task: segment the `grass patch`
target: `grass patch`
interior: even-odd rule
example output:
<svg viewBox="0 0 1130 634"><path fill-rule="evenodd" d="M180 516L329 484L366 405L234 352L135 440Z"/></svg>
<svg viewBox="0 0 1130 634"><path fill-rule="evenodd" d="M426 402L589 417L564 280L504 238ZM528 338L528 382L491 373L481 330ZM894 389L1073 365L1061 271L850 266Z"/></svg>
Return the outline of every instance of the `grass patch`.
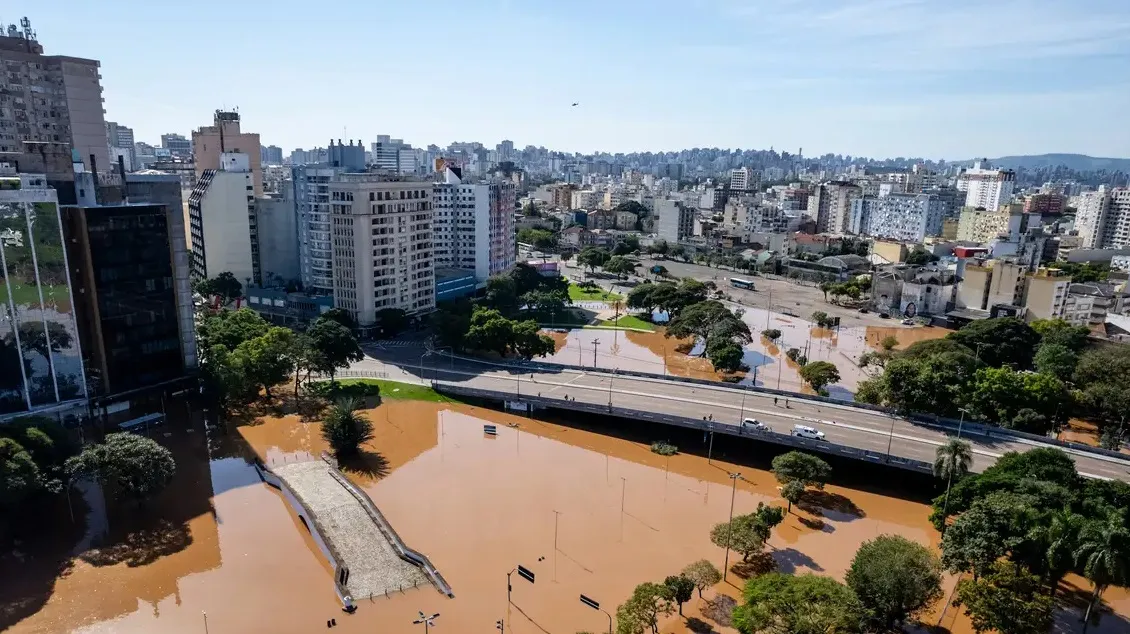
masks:
<svg viewBox="0 0 1130 634"><path fill-rule="evenodd" d="M601 325L615 326L638 329L653 332L656 330L656 325L652 323L634 315L623 315L619 319L611 320L604 320Z"/></svg>
<svg viewBox="0 0 1130 634"><path fill-rule="evenodd" d="M348 397L360 397L375 396L373 388L378 388L381 399L414 400L433 402L444 402L451 400L440 394L428 386L378 379L358 378L337 380L331 388L329 381L318 382L312 385L314 392L319 396L323 396L327 398Z"/></svg>
<svg viewBox="0 0 1130 634"><path fill-rule="evenodd" d="M598 288L594 290L583 288L575 284L570 283L568 290L570 299L576 301L613 301L622 299L621 295L606 290L602 288Z"/></svg>

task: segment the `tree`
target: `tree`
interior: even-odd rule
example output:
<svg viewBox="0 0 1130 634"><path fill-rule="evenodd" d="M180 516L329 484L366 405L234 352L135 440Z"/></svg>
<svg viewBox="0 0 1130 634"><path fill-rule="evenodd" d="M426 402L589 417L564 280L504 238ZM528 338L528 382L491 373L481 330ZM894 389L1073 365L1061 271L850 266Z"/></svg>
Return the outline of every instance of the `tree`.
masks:
<svg viewBox="0 0 1130 634"><path fill-rule="evenodd" d="M830 282L824 282L820 284L819 288L822 292L824 297L824 301L827 302L828 298L829 292L833 291L836 285Z"/></svg>
<svg viewBox="0 0 1130 634"><path fill-rule="evenodd" d="M650 270L655 276L664 278L668 277L669 271L665 266L661 265L654 265Z"/></svg>
<svg viewBox="0 0 1130 634"><path fill-rule="evenodd" d="M976 633L995 631L1001 634L1046 634L1052 626L1053 599L1042 591L1040 579L1021 566L1009 561L995 561L986 576L976 579L963 579L958 583L955 604L964 606Z"/></svg>
<svg viewBox="0 0 1130 634"><path fill-rule="evenodd" d="M104 484L113 486L119 491L140 501L155 495L165 488L175 475L176 464L170 451L149 438L126 432L107 434L102 443L88 446L78 455L68 459L66 469L72 478L92 477Z"/></svg>
<svg viewBox="0 0 1130 634"><path fill-rule="evenodd" d="M576 257L577 263L587 268L592 272L597 268L602 267L611 257L607 249L597 247L584 247Z"/></svg>
<svg viewBox="0 0 1130 634"><path fill-rule="evenodd" d="M804 380L819 394L826 394L825 386L839 381L841 377L835 365L830 362L824 361L816 361L805 364L800 370L800 376Z"/></svg>
<svg viewBox="0 0 1130 634"><path fill-rule="evenodd" d="M947 480L953 480L963 478L969 471L973 459L971 446L969 442L958 438L950 438L937 448L933 469L935 477Z"/></svg>
<svg viewBox="0 0 1130 634"><path fill-rule="evenodd" d="M679 616L682 616L682 608L683 604L691 599L696 586L694 581L684 575L665 577L664 584L668 588L671 599L677 604Z"/></svg>
<svg viewBox="0 0 1130 634"><path fill-rule="evenodd" d="M520 322L512 322L512 339L511 346L515 354L519 357L526 360L551 354L556 350L556 345L552 338L541 334L537 322L532 320L528 320Z"/></svg>
<svg viewBox="0 0 1130 634"><path fill-rule="evenodd" d="M637 586L628 600L617 608L618 633L625 634L639 634L649 629L655 634L658 633L658 619L660 615L668 615L674 611L670 589L665 585L649 582L645 582Z"/></svg>
<svg viewBox="0 0 1130 634"><path fill-rule="evenodd" d="M1060 345L1075 353L1081 352L1086 346L1090 332L1086 326L1074 326L1062 319L1039 319L1034 321L1029 325L1041 336L1041 345Z"/></svg>
<svg viewBox="0 0 1130 634"><path fill-rule="evenodd" d="M977 578L987 573L992 563L1008 554L1019 542L1015 535L1017 529L1015 513L1022 510L1022 503L1014 493L997 492L976 501L971 508L957 517L944 533L942 543L942 564L952 572L970 572Z"/></svg>
<svg viewBox="0 0 1130 634"><path fill-rule="evenodd" d="M497 275L488 278L482 302L483 306L498 311L503 316L514 316L520 307L520 295L517 284L511 275Z"/></svg>
<svg viewBox="0 0 1130 634"><path fill-rule="evenodd" d="M329 374L332 384L337 370L347 368L352 363L364 359L364 354L352 332L346 327L335 321L328 319L318 318L310 327L306 333L308 337L316 358L315 368L321 373Z"/></svg>
<svg viewBox="0 0 1130 634"><path fill-rule="evenodd" d="M862 631L863 611L852 591L846 586L829 577L820 576L809 573L793 575L774 572L749 579L743 591L744 604L734 610L733 617L735 627L743 634L856 634Z"/></svg>
<svg viewBox="0 0 1130 634"><path fill-rule="evenodd" d="M626 258L618 255L613 256L604 263L603 267L606 272L615 274L620 276L633 274L638 264Z"/></svg>
<svg viewBox="0 0 1130 634"><path fill-rule="evenodd" d="M755 530L757 530L763 541L768 541L771 533L772 529L779 525L784 519L786 512L778 506L772 506L759 502L756 511L752 514Z"/></svg>
<svg viewBox="0 0 1130 634"><path fill-rule="evenodd" d="M782 334L779 329L768 329L761 331L761 335L771 342L775 343L781 338Z"/></svg>
<svg viewBox="0 0 1130 634"><path fill-rule="evenodd" d="M1072 397L1062 381L1047 374L1016 371L1008 367L996 368L991 367L977 370L969 397L969 402L975 412L982 418L999 425L1039 434L1045 433L1053 426L1061 422L1068 411ZM1021 415L1024 409L1032 410L1032 413Z"/></svg>
<svg viewBox="0 0 1130 634"><path fill-rule="evenodd" d="M937 557L924 546L897 535L883 535L864 543L857 552L845 577L845 584L854 591L862 606L868 613L869 621L880 630L888 630L929 608L941 597L941 568Z"/></svg>
<svg viewBox="0 0 1130 634"><path fill-rule="evenodd" d="M735 372L741 369L744 354L741 348L735 344L727 342L722 345L714 346L707 350L708 357L714 369L723 372Z"/></svg>
<svg viewBox="0 0 1130 634"><path fill-rule="evenodd" d="M817 327L823 328L831 325L832 321L827 313L822 311L816 311L812 313L811 320Z"/></svg>
<svg viewBox="0 0 1130 634"><path fill-rule="evenodd" d="M1083 353L1080 357L1074 376L1074 382L1082 391L1080 402L1087 414L1109 422L1120 421L1122 416L1130 409L1130 351L1124 346L1106 346Z"/></svg>
<svg viewBox="0 0 1130 634"><path fill-rule="evenodd" d="M295 367L295 335L290 329L279 327L272 327L263 335L244 342L238 345L232 354L232 361L242 368L244 380L257 386L261 386L268 398L272 396L269 388L286 380Z"/></svg>
<svg viewBox="0 0 1130 634"><path fill-rule="evenodd" d="M430 317L430 325L436 339L440 346L450 347L456 350L463 350L465 337L470 327L473 308L472 303L466 297L454 300L438 302L436 311Z"/></svg>
<svg viewBox="0 0 1130 634"><path fill-rule="evenodd" d="M692 563L685 567L681 574L692 581L697 589L700 600L702 597L702 591L706 588L711 587L722 580L722 576L720 572L709 560L703 559Z"/></svg>
<svg viewBox="0 0 1130 634"><path fill-rule="evenodd" d="M567 302L570 301L567 294L554 291L535 290L529 292L522 296L522 300L528 309L535 311L544 315L553 316L563 311Z"/></svg>
<svg viewBox="0 0 1130 634"><path fill-rule="evenodd" d="M225 304L229 303L242 296L243 292L242 284L234 276L231 272L220 272L215 278L201 280L195 284L195 288L196 292L205 296L220 296Z"/></svg>
<svg viewBox="0 0 1130 634"><path fill-rule="evenodd" d="M551 231L545 229L535 228L526 228L518 231L517 235L517 239L520 243L529 244L535 248L541 250L545 250L552 249L556 244L555 234Z"/></svg>
<svg viewBox="0 0 1130 634"><path fill-rule="evenodd" d="M333 308L320 314L318 318L331 320L336 322L355 332L358 328L358 324L352 314L347 310L340 308Z"/></svg>
<svg viewBox="0 0 1130 634"><path fill-rule="evenodd" d="M223 346L228 352L234 351L239 344L263 335L269 330L270 326L264 319L253 310L245 308L235 311L221 311L205 318L199 325L197 329L197 335L200 349L207 351L217 345Z"/></svg>
<svg viewBox="0 0 1130 634"><path fill-rule="evenodd" d="M908 253L905 262L906 264L914 266L921 266L938 260L939 257L927 251L921 247L917 247Z"/></svg>
<svg viewBox="0 0 1130 634"><path fill-rule="evenodd" d="M1002 317L983 320L974 320L959 330L949 334L946 338L976 351L979 359L990 367L1000 367L1008 364L1019 370L1030 368L1036 347L1040 341L1040 335L1022 320L1012 317Z"/></svg>
<svg viewBox="0 0 1130 634"><path fill-rule="evenodd" d="M10 438L0 438L0 509L9 510L16 507L41 489L41 476L39 468L28 451L19 443L15 440Z"/></svg>
<svg viewBox="0 0 1130 634"><path fill-rule="evenodd" d="M723 522L715 525L712 529L710 535L712 543L721 548L729 548L741 554L744 561L748 561L750 557L762 550L765 542L763 528L756 520L753 514L735 516L731 522Z"/></svg>
<svg viewBox="0 0 1130 634"><path fill-rule="evenodd" d="M1057 378L1062 381L1069 381L1074 373L1078 360L1078 356L1064 345L1056 343L1044 343L1038 349L1034 358L1034 365L1037 371Z"/></svg>
<svg viewBox="0 0 1130 634"><path fill-rule="evenodd" d="M650 314L654 311L658 303L654 297L656 290L665 285L674 289L675 284L665 283L656 284L652 283L644 283L638 285L629 291L626 300L627 307L631 309L645 311Z"/></svg>
<svg viewBox="0 0 1130 634"><path fill-rule="evenodd" d="M1130 584L1130 529L1127 528L1124 510L1111 510L1103 520L1095 520L1085 525L1080 532L1076 558L1085 577L1092 582L1094 589L1084 617L1084 624L1088 623L1093 609L1107 587L1114 585L1125 587Z"/></svg>
<svg viewBox="0 0 1130 634"><path fill-rule="evenodd" d="M378 323L384 336L392 336L404 330L408 326L410 321L407 312L399 308L385 308L376 312L375 316Z"/></svg>
<svg viewBox="0 0 1130 634"><path fill-rule="evenodd" d="M791 481L798 481L807 486L823 489L831 474L831 467L823 460L813 455L798 451L791 451L775 457L772 461L772 471L779 483L785 484Z"/></svg>
<svg viewBox="0 0 1130 634"><path fill-rule="evenodd" d="M799 502L806 488L804 482L797 480L790 480L782 485L781 490L782 496L788 503L787 512L791 512L791 505Z"/></svg>
<svg viewBox="0 0 1130 634"><path fill-rule="evenodd" d="M712 344L733 343L737 342L748 343L753 340L748 325L720 302L709 300L688 305L671 318L665 331L665 337L687 338L692 337L702 339L705 345L704 355Z"/></svg>
<svg viewBox="0 0 1130 634"><path fill-rule="evenodd" d="M373 427L367 416L357 411L359 405L352 399L341 399L331 407L322 424L322 436L330 446L336 456L340 458L358 454L361 445L371 440L373 436Z"/></svg>
<svg viewBox="0 0 1130 634"><path fill-rule="evenodd" d="M917 342L892 356L884 365L884 372L875 383L860 388L856 395L872 399L878 404L887 404L903 413L918 411L930 412L945 416L951 416L957 413L973 380L976 370L983 365L967 347L951 340L938 339Z"/></svg>

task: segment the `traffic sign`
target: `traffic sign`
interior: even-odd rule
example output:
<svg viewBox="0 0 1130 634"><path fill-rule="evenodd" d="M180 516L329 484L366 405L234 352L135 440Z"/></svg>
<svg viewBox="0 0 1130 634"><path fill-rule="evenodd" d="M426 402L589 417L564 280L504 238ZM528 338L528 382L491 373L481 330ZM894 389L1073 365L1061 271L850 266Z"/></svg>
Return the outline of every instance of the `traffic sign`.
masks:
<svg viewBox="0 0 1130 634"><path fill-rule="evenodd" d="M598 602L582 594L580 596L580 601L585 604L594 609L600 610L600 606Z"/></svg>
<svg viewBox="0 0 1130 634"><path fill-rule="evenodd" d="M520 576L532 583L534 583L535 579L535 575L532 571L520 565L517 567L517 571Z"/></svg>

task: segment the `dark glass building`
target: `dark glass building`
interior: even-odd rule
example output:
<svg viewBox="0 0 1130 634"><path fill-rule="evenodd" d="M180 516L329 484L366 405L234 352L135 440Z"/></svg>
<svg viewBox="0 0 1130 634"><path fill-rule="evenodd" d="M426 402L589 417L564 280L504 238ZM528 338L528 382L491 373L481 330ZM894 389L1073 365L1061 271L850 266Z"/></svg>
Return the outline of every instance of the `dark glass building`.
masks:
<svg viewBox="0 0 1130 634"><path fill-rule="evenodd" d="M169 223L169 212L164 204L123 204L83 207L62 207L62 213L80 336L92 398L121 394L169 383L186 375L185 351L182 346Z"/></svg>

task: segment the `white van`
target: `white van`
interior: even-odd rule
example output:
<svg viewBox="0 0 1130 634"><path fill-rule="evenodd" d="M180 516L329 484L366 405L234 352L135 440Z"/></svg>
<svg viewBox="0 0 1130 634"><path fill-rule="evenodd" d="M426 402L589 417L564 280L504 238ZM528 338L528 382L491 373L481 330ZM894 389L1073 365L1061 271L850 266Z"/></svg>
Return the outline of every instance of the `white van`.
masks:
<svg viewBox="0 0 1130 634"><path fill-rule="evenodd" d="M804 438L819 440L825 439L825 433L809 426L797 424L792 427L791 435Z"/></svg>

